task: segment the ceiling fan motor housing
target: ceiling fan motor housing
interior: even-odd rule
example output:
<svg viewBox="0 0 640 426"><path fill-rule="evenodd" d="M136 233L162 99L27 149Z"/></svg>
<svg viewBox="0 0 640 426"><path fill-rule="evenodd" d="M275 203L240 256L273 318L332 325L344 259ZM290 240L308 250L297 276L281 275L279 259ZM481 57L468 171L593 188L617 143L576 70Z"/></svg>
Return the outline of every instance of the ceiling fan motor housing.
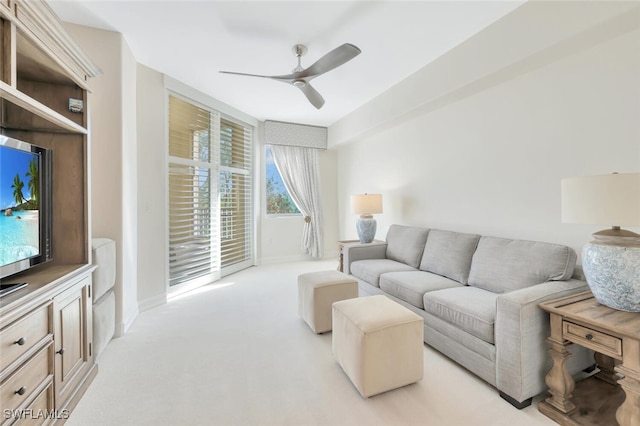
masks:
<svg viewBox="0 0 640 426"><path fill-rule="evenodd" d="M297 44L293 46L292 50L295 56L298 57L304 56L306 54L308 50L306 46L301 44Z"/></svg>

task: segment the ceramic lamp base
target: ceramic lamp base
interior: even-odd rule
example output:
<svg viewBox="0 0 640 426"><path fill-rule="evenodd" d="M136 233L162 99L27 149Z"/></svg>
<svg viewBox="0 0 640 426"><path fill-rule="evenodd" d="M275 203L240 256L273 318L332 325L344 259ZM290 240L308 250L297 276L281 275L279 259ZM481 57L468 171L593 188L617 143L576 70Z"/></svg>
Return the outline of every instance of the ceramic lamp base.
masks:
<svg viewBox="0 0 640 426"><path fill-rule="evenodd" d="M377 225L376 220L370 215L361 215L358 219L356 223L357 232L359 237L360 243L371 243L375 237Z"/></svg>
<svg viewBox="0 0 640 426"><path fill-rule="evenodd" d="M583 267L587 282L594 296L599 303L615 309L633 312L640 312L640 247L629 247L597 244L593 242L585 245L582 254Z"/></svg>

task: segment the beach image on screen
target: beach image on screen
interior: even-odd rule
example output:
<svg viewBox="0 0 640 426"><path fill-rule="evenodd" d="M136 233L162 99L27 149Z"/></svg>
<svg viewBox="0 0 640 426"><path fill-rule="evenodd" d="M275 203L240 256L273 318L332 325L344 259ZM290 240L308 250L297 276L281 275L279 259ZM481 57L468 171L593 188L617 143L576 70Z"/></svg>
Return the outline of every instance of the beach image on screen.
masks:
<svg viewBox="0 0 640 426"><path fill-rule="evenodd" d="M36 256L40 253L39 232L39 154L22 151L3 146L0 150L0 266L5 265Z"/></svg>

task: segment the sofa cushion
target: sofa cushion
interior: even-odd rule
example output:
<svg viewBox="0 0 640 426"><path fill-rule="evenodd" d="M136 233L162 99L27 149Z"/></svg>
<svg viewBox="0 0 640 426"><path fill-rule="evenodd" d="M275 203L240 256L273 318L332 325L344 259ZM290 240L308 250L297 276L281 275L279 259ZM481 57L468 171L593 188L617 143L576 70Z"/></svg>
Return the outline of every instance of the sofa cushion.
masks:
<svg viewBox="0 0 640 426"><path fill-rule="evenodd" d="M429 313L453 325L470 334L491 344L495 344L494 331L496 308L496 301L498 294L473 287L461 286L462 287L441 290L425 293L423 298L424 310Z"/></svg>
<svg viewBox="0 0 640 426"><path fill-rule="evenodd" d="M417 269L423 253L429 230L424 228L412 227L397 225L391 225L386 236L387 245L386 258L404 263Z"/></svg>
<svg viewBox="0 0 640 426"><path fill-rule="evenodd" d="M463 284L467 284L472 258L481 235L432 229L429 233L420 266L421 270L432 272L455 280Z"/></svg>
<svg viewBox="0 0 640 426"><path fill-rule="evenodd" d="M574 250L566 246L549 243L507 239L482 236L472 259L471 269L468 284L497 293L503 293L527 287L548 281L570 279L573 273L576 261L576 254Z"/></svg>
<svg viewBox="0 0 640 426"><path fill-rule="evenodd" d="M380 276L380 288L387 293L396 297L421 309L424 308L423 301L423 297L426 292L449 288L460 287L461 284L448 278L427 272L421 271L403 271L386 273Z"/></svg>
<svg viewBox="0 0 640 426"><path fill-rule="evenodd" d="M415 271L416 269L403 263L387 259L368 259L352 262L350 269L351 274L357 278L361 279L376 287L379 287L379 280L381 275L388 272L407 271Z"/></svg>

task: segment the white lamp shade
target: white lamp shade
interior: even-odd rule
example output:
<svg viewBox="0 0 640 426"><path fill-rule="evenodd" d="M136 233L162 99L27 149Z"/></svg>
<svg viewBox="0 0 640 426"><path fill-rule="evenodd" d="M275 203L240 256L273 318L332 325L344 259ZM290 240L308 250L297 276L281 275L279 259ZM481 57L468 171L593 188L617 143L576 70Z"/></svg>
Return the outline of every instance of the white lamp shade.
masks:
<svg viewBox="0 0 640 426"><path fill-rule="evenodd" d="M374 214L378 214L383 212L382 205L382 194L360 194L356 195L351 195L351 202L352 212L356 214L362 214L367 215Z"/></svg>
<svg viewBox="0 0 640 426"><path fill-rule="evenodd" d="M631 227L640 226L640 173L624 173L616 174L569 178L561 180L561 195L562 221L568 223L576 223L615 226L626 226Z"/></svg>

